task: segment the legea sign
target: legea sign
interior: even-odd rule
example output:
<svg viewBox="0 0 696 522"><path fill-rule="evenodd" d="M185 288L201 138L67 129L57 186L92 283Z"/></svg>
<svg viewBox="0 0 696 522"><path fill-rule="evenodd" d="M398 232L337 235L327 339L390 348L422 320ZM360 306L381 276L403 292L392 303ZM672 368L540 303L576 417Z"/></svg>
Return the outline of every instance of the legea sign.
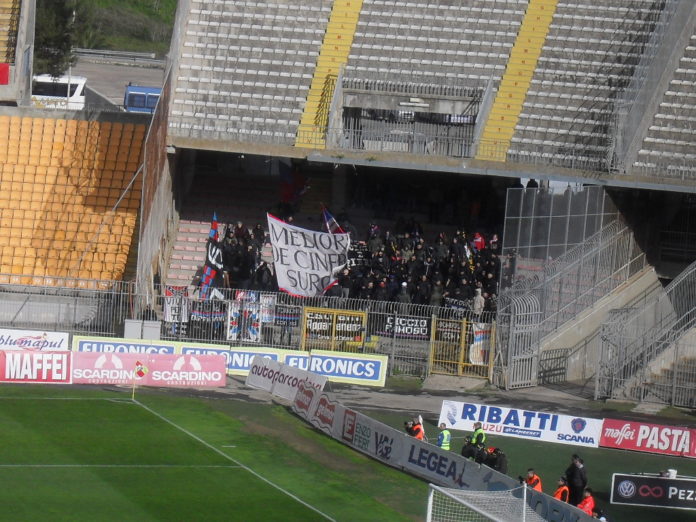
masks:
<svg viewBox="0 0 696 522"><path fill-rule="evenodd" d="M576 416L578 417L520 409L451 401L443 401L439 421L454 429L472 431L475 422L481 422L484 430L488 433L498 435L591 447L598 447L602 428L602 420Z"/></svg>

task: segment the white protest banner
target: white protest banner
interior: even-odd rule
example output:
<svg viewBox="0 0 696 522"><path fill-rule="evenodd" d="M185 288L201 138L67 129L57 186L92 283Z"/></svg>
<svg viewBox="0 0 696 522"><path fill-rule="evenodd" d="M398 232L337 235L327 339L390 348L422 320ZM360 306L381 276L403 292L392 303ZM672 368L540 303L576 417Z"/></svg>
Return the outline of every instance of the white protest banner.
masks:
<svg viewBox="0 0 696 522"><path fill-rule="evenodd" d="M290 400L294 399L301 383L313 387L319 391L323 390L327 377L284 364L274 360L256 355L253 359L251 367L247 376L246 385L252 387L265 390L275 396Z"/></svg>
<svg viewBox="0 0 696 522"><path fill-rule="evenodd" d="M289 224L267 213L268 224L273 252L274 265L279 288L289 294L307 297L320 295L335 281L337 274L346 263L350 241L350 234L333 234L303 229Z"/></svg>
<svg viewBox="0 0 696 522"><path fill-rule="evenodd" d="M521 409L460 402L445 400L442 404L439 423L444 423L450 428L473 432L474 422L481 422L483 430L487 433L497 435L590 447L598 447L602 431L603 420L599 419L540 412Z"/></svg>

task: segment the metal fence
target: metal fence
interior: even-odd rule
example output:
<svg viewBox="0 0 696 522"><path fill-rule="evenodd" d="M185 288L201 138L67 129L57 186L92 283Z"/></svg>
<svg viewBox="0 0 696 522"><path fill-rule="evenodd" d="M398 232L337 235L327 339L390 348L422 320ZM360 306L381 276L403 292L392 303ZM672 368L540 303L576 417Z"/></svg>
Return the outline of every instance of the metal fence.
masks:
<svg viewBox="0 0 696 522"><path fill-rule="evenodd" d="M624 90L619 91L613 108L614 112L612 126L615 146L613 162L613 167L621 171L627 168L627 154L637 130L641 128L641 122L645 115L653 93L657 91L664 64L664 56L660 57L660 53L664 51L666 40L670 40L666 46L671 51L675 46L675 41L680 31L671 25L679 8L692 2L683 0L664 0L664 6L659 13L659 17L649 21L654 25L649 41L644 45L639 62L635 67L631 80ZM678 17L677 23L685 23L688 17Z"/></svg>
<svg viewBox="0 0 696 522"><path fill-rule="evenodd" d="M548 335L608 294L646 266L645 256L637 244L630 229L622 223L615 220L583 243L573 248L551 262L542 264L538 273L534 277L523 280L501 294L498 317L498 368L497 377L506 388L515 388L536 385L542 340Z"/></svg>
<svg viewBox="0 0 696 522"><path fill-rule="evenodd" d="M632 308L614 309L601 328L602 346L594 397L659 402L690 407L696 405L696 336L692 330L696 323L696 261L670 283L663 291L646 299Z"/></svg>
<svg viewBox="0 0 696 522"><path fill-rule="evenodd" d="M0 276L0 313L0 327L64 331L72 334L123 337L129 320L155 320L161 323L160 339L217 344L238 347L265 347L295 350L325 350L388 355L390 373L425 377L431 373L489 378L492 358L489 354L494 316L490 313L474 314L471 310L332 297L298 298L283 293L225 289L215 289L215 299L202 300L188 295L185 287L164 287L155 303L147 292L141 292L135 283L47 278L43 281L26 276Z"/></svg>
<svg viewBox="0 0 696 522"><path fill-rule="evenodd" d="M581 245L605 226L617 220L619 213L614 203L602 187L590 186L579 190L569 187L564 190L541 188L530 188L508 189L507 193L501 254L505 261L501 267L501 287L516 294L524 293L537 283L545 265L577 246Z"/></svg>

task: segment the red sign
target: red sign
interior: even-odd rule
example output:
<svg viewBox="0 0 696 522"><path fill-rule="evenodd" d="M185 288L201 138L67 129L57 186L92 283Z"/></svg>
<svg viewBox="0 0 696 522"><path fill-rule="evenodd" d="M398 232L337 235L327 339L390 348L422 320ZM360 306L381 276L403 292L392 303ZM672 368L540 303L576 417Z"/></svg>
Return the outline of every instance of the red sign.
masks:
<svg viewBox="0 0 696 522"><path fill-rule="evenodd" d="M344 415L343 428L342 439L352 444L354 437L356 425L356 420L357 416L355 412L346 408Z"/></svg>
<svg viewBox="0 0 696 522"><path fill-rule="evenodd" d="M8 85L9 83L10 71L10 65L7 63L0 63L0 85Z"/></svg>
<svg viewBox="0 0 696 522"><path fill-rule="evenodd" d="M224 356L219 354L211 355L139 354L95 352L74 352L73 382L80 384L110 384L167 387L219 387L226 385L226 361Z"/></svg>
<svg viewBox="0 0 696 522"><path fill-rule="evenodd" d="M317 390L304 382L300 382L293 404L295 412L305 417L305 418L309 415L309 410Z"/></svg>
<svg viewBox="0 0 696 522"><path fill-rule="evenodd" d="M135 374L137 361L142 358L144 354L132 353L98 352L73 352L73 384L107 384L133 386L133 384L144 385L144 381Z"/></svg>
<svg viewBox="0 0 696 522"><path fill-rule="evenodd" d="M622 449L668 455L696 458L696 430L684 427L668 426L638 422L609 419L604 419L599 447Z"/></svg>
<svg viewBox="0 0 696 522"><path fill-rule="evenodd" d="M226 385L226 359L222 354L198 355L149 354L147 358L148 367L140 366L139 373L146 372L147 386L168 387L221 387Z"/></svg>
<svg viewBox="0 0 696 522"><path fill-rule="evenodd" d="M322 394L318 402L316 409L314 413L314 417L321 426L328 429L332 428L335 416L336 404L329 399L327 395Z"/></svg>
<svg viewBox="0 0 696 522"><path fill-rule="evenodd" d="M71 353L66 351L56 352L16 351L0 351L0 382L27 383L56 383L69 384L71 380Z"/></svg>

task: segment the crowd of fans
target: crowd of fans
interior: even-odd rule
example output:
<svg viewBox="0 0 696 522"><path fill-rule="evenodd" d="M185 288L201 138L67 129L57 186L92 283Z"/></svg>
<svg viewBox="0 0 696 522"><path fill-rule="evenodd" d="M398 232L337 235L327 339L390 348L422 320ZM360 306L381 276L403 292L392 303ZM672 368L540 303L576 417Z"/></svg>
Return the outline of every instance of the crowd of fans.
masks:
<svg viewBox="0 0 696 522"><path fill-rule="evenodd" d="M431 242L425 239L421 225L413 219L398 219L392 230L382 230L377 223L370 224L366 234L361 236L345 216L339 216L339 223L351 232L352 244L349 263L339 274L335 285L326 291L326 295L332 296L436 306L442 306L446 303L471 309L476 314L486 311L495 311L501 272L500 242L497 234L468 233L461 228L450 234L441 231ZM262 252L269 239L265 228L259 223L250 229L241 222L227 226L222 241L224 285L229 288L276 291L277 285L271 266L262 258Z"/></svg>

